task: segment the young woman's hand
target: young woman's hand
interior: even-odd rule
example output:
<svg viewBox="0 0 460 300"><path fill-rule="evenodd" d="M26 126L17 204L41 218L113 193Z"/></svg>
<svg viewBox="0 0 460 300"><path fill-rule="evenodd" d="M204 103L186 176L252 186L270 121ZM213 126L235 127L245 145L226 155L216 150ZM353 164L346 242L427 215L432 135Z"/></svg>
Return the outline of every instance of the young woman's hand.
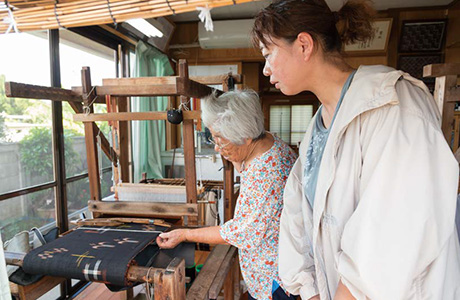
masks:
<svg viewBox="0 0 460 300"><path fill-rule="evenodd" d="M170 249L175 247L180 243L186 241L186 233L187 229L179 229L168 232L162 233L158 236L156 241L158 246L163 249Z"/></svg>

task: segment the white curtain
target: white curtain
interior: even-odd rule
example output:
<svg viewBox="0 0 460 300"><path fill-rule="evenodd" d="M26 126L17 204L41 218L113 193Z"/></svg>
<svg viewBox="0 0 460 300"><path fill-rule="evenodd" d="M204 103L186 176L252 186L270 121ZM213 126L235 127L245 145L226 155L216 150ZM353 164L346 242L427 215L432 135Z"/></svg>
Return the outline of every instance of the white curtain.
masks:
<svg viewBox="0 0 460 300"><path fill-rule="evenodd" d="M0 251L0 300L11 300L11 296L10 291L8 278L6 269L6 265L3 248L3 243L0 234L0 246L1 244Z"/></svg>

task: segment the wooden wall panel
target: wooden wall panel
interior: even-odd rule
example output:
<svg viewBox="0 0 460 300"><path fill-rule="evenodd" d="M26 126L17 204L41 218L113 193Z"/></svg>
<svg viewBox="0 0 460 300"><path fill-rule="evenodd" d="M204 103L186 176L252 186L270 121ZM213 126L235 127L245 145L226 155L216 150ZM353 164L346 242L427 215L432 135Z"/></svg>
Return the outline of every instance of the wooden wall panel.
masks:
<svg viewBox="0 0 460 300"><path fill-rule="evenodd" d="M352 66L379 64L387 65L395 68L397 67L399 55L398 50L401 28L404 21L411 20L427 20L449 18L448 23L445 53L445 62L460 62L460 38L458 34L460 31L460 2L458 1L450 7L418 8L394 9L378 12L376 17L381 18L389 17L394 19L388 47L387 53L383 55L371 56L354 56L346 57L346 61ZM246 86L256 90L261 91L265 89L263 77L261 70L256 71L257 68L262 68L263 58L258 49L200 49L198 42L198 26L202 25L195 22L178 24L171 42L172 45L185 45L182 48L170 50L170 56L175 59L184 58L188 60L189 65L203 64L208 63L225 63L238 61L243 63L243 73L245 77Z"/></svg>
<svg viewBox="0 0 460 300"><path fill-rule="evenodd" d="M259 91L259 74L261 74L261 70L260 69L262 68L261 63L257 62L253 62L255 63L243 63L242 66L242 73L244 76L244 81L243 88L248 88L252 89L256 91Z"/></svg>
<svg viewBox="0 0 460 300"><path fill-rule="evenodd" d="M348 64L354 68L356 68L360 66L361 65L388 65L388 60L387 56L367 56L369 57L353 56L354 57L349 56L351 57L346 57L345 60Z"/></svg>
<svg viewBox="0 0 460 300"><path fill-rule="evenodd" d="M448 11L448 22L446 42L446 46L445 63L460 63L460 33L459 35L460 29L460 3L458 0Z"/></svg>

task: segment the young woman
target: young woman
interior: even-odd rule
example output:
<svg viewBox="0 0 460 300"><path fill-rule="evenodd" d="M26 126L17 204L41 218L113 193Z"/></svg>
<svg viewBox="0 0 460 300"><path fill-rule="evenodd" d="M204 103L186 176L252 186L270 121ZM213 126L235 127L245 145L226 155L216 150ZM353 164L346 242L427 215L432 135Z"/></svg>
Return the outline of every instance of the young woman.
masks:
<svg viewBox="0 0 460 300"><path fill-rule="evenodd" d="M332 12L323 0L276 0L256 16L253 35L266 60L263 74L270 77L270 82L288 96L304 91L311 91L317 96L322 105L311 122L300 148L299 157L289 177L284 194L284 208L281 219L279 250L279 269L281 280L288 292L301 295L302 299L460 299L460 250L454 220L459 168L440 130L440 115L432 96L424 84L405 73L385 66L362 66L355 70L347 64L341 54L342 44L371 39L373 32L371 24L373 10L367 1L349 1L337 12Z"/></svg>

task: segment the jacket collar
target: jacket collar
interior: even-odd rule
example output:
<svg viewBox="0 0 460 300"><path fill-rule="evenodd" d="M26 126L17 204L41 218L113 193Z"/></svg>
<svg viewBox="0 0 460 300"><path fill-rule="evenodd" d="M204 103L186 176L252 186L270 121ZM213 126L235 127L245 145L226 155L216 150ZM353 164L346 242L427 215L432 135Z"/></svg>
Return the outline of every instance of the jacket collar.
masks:
<svg viewBox="0 0 460 300"><path fill-rule="evenodd" d="M407 74L389 67L383 66L361 66L358 69L338 111L324 151L323 158L318 176L319 177L314 204L313 223L313 241L316 242L319 226L326 202L326 196L335 175L335 156L341 136L345 131L349 124L358 116L368 111L387 105L394 105L400 103L395 88L397 80ZM312 120L299 150L300 159L304 165L314 122L320 116L316 115Z"/></svg>
<svg viewBox="0 0 460 300"><path fill-rule="evenodd" d="M329 139L336 136L346 128L351 121L361 114L376 108L389 104L395 104L399 103L395 89L395 85L398 79L405 74L401 71L398 71L390 67L377 65L379 66L360 66L355 74L352 82L343 100L330 133ZM299 152L300 160L304 163L313 127L319 115L315 114L309 125L300 147Z"/></svg>

